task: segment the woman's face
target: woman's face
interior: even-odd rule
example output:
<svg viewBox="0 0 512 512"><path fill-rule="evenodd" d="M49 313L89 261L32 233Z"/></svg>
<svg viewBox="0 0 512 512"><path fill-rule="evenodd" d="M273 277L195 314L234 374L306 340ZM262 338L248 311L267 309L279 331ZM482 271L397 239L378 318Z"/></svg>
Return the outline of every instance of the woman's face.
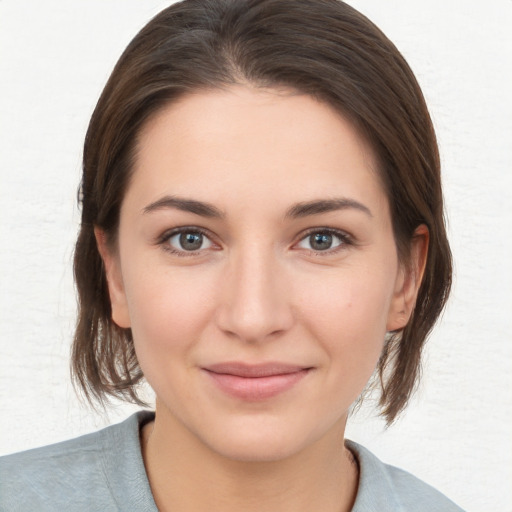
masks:
<svg viewBox="0 0 512 512"><path fill-rule="evenodd" d="M348 408L361 392L377 364L386 331L403 327L415 288L414 280L407 277L398 261L387 198L378 177L374 156L350 124L329 107L308 96L282 91L234 87L229 90L193 93L160 111L141 131L133 176L122 205L117 254L108 253L99 243L107 268L114 320L119 326L131 328L140 365L157 396L157 417L201 446L237 460L271 460L287 457L329 437L338 439L343 434Z"/></svg>

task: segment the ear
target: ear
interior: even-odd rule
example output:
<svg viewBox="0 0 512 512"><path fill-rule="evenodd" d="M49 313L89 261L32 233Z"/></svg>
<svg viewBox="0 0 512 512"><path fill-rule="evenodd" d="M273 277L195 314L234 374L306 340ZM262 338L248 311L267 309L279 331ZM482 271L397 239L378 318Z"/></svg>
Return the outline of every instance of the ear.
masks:
<svg viewBox="0 0 512 512"><path fill-rule="evenodd" d="M94 232L99 253L103 261L107 280L112 313L112 319L120 328L129 328L131 325L128 307L122 276L119 254L108 243L106 233L101 229L95 226Z"/></svg>
<svg viewBox="0 0 512 512"><path fill-rule="evenodd" d="M401 263L395 285L394 293L388 317L387 330L388 332L402 329L406 326L413 312L426 265L429 241L429 232L427 226L422 223L415 231L411 240L410 255L410 260L408 265Z"/></svg>

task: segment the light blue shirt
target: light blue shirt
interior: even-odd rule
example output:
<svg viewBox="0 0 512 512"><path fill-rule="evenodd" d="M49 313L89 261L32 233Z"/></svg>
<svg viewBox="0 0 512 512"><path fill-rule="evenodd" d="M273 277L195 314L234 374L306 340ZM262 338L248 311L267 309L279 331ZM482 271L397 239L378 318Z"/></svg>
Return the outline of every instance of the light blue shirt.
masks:
<svg viewBox="0 0 512 512"><path fill-rule="evenodd" d="M11 455L0 457L0 512L54 511L63 512L89 512L93 511L110 512L158 512L148 481L141 453L140 438L140 426L153 418L153 412L141 411L119 424L111 426L97 432L64 442ZM460 508L435 489L408 473L397 468L384 464L370 452L356 443L347 440L347 445L358 459L360 470L358 493L352 512L462 512Z"/></svg>

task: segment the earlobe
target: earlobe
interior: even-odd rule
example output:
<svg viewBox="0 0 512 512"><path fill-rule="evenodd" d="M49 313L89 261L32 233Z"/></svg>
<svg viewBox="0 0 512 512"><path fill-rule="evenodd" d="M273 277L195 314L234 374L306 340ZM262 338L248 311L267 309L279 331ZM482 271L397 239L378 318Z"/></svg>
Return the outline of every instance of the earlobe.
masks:
<svg viewBox="0 0 512 512"><path fill-rule="evenodd" d="M398 274L393 298L388 317L387 332L403 329L407 324L411 316L415 306L417 297L422 281L427 259L429 240L429 231L426 225L422 224L415 231L411 240L410 255L409 265L401 264Z"/></svg>
<svg viewBox="0 0 512 512"><path fill-rule="evenodd" d="M108 287L112 313L112 319L120 328L127 328L131 327L130 319L120 265L119 256L108 243L106 234L101 228L95 227L94 232L98 250L103 261Z"/></svg>

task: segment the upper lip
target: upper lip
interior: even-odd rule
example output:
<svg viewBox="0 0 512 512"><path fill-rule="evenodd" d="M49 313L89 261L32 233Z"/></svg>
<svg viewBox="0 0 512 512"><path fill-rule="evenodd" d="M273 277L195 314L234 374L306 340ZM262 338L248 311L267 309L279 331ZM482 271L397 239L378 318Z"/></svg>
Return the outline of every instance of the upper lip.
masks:
<svg viewBox="0 0 512 512"><path fill-rule="evenodd" d="M251 378L264 377L288 374L310 369L310 367L291 364L278 362L271 362L255 364L251 364L240 362L225 362L209 365L203 369L204 370L220 374L227 374L242 377Z"/></svg>

